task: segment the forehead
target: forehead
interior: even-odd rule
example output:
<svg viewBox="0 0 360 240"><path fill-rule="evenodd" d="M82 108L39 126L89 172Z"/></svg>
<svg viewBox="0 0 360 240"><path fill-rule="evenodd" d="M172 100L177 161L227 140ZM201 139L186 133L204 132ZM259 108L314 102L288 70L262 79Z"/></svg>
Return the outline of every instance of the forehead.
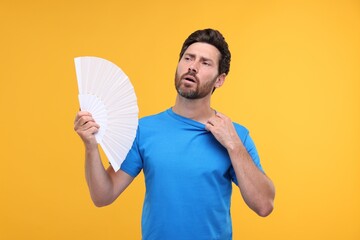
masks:
<svg viewBox="0 0 360 240"><path fill-rule="evenodd" d="M184 53L184 54L188 54L195 55L196 57L208 59L215 61L213 62L218 62L220 59L221 54L219 50L214 46L210 44L202 42L198 42L191 44L186 50Z"/></svg>

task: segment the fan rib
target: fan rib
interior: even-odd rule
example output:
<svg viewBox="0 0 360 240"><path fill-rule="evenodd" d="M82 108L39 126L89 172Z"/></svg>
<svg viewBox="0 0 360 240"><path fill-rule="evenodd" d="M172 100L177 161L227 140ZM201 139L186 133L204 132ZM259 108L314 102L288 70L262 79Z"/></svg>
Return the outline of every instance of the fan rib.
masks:
<svg viewBox="0 0 360 240"><path fill-rule="evenodd" d="M135 138L138 124L138 114L139 110L137 104L137 98L133 87L129 79L121 69L113 63L105 59L95 57L88 56L84 57L79 57L75 58L75 64L79 93L79 100L81 110L90 112L95 120L100 126L99 131L95 135L97 141L100 145L114 170L117 171L120 167L131 147Z"/></svg>

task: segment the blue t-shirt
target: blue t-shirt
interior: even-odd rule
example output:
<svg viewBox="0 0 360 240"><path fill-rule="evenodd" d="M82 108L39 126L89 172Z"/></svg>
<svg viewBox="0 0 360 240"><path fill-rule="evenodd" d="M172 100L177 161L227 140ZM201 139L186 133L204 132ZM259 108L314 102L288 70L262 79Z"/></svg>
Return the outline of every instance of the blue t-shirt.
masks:
<svg viewBox="0 0 360 240"><path fill-rule="evenodd" d="M158 114L140 119L136 138L133 145L121 167L124 171L135 178L142 169L145 177L146 190L142 215L142 240L232 240L232 228L230 212L230 205L232 189L232 182L237 183L236 177L227 151L215 138L212 133L206 130L204 124L178 115L170 109ZM238 134L256 165L262 170L256 148L249 134L247 129L238 124L234 123Z"/></svg>

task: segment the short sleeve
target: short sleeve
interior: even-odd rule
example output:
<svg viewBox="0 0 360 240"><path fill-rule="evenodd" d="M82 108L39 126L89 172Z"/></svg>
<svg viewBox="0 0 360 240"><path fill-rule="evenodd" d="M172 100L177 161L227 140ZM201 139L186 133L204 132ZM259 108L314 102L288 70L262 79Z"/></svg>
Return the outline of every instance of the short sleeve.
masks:
<svg viewBox="0 0 360 240"><path fill-rule="evenodd" d="M122 170L130 175L130 176L135 177L139 174L143 167L143 163L141 155L139 149L139 127L137 130L137 134L133 143L132 147L127 155L120 168Z"/></svg>
<svg viewBox="0 0 360 240"><path fill-rule="evenodd" d="M263 168L262 168L258 152L257 151L254 141L253 141L248 132L247 133L243 138L241 137L240 137L245 147L257 168L263 172L264 172ZM232 181L237 185L238 185L238 181L237 181L235 172L233 168L232 169L231 167L230 172L232 179Z"/></svg>
<svg viewBox="0 0 360 240"><path fill-rule="evenodd" d="M258 152L256 148L255 144L250 136L249 134L245 140L245 144L244 142L246 148L254 163L260 170L264 172L260 162L260 158L258 154Z"/></svg>

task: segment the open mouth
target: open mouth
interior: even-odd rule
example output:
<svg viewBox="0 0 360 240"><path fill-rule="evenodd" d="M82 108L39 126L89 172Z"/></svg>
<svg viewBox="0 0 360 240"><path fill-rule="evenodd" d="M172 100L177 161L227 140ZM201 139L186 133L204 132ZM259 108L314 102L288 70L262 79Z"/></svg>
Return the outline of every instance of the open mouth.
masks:
<svg viewBox="0 0 360 240"><path fill-rule="evenodd" d="M184 79L190 82L196 83L196 78L192 76L188 75L184 76L183 80Z"/></svg>

